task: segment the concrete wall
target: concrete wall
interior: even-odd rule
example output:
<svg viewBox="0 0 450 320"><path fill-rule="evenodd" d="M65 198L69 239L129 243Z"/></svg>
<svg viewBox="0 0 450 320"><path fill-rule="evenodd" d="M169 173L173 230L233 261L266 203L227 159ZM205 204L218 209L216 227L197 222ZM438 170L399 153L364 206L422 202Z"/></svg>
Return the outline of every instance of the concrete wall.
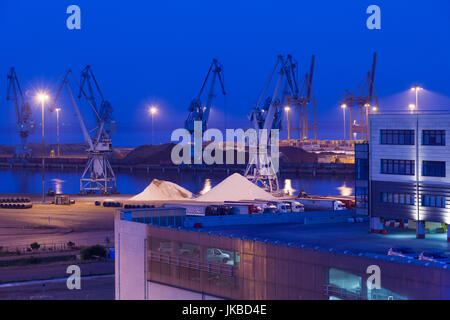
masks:
<svg viewBox="0 0 450 320"><path fill-rule="evenodd" d="M146 253L147 225L141 223L137 223L115 219L115 246L116 250L115 269L115 281L116 299L125 300L142 300L146 298Z"/></svg>

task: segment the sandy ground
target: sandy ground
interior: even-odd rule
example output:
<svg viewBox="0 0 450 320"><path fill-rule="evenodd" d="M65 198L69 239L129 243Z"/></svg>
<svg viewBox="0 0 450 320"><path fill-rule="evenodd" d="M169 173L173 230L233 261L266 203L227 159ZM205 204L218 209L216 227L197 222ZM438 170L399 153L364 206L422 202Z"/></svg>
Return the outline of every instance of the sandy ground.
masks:
<svg viewBox="0 0 450 320"><path fill-rule="evenodd" d="M64 243L71 241L79 245L103 243L107 237L113 242L114 230L114 214L117 209L100 207L95 206L94 201L108 199L127 199L127 196L97 198L93 197L72 198L76 200L76 204L68 206L47 204L39 204L33 203L33 208L29 209L0 209L0 246L7 247L22 246L26 246L35 241L41 244ZM0 194L0 198L5 197ZM34 202L36 197L32 197Z"/></svg>

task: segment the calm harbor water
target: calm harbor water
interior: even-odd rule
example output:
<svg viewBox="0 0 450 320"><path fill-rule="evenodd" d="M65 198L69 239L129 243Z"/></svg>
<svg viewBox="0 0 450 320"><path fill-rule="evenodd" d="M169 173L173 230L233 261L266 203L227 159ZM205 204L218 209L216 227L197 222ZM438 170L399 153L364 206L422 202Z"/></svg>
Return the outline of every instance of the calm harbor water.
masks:
<svg viewBox="0 0 450 320"><path fill-rule="evenodd" d="M167 180L178 184L196 194L206 192L225 178L227 174L195 173L191 172L175 173L149 172L151 173L117 173L117 179L118 191L123 194L135 194L141 192L154 178L163 180ZM354 178L351 176L318 176L314 177L309 175L300 176L296 175L282 175L280 181L280 186L291 193L295 194L302 190L309 194L336 195L354 195ZM0 193L41 193L41 171L28 169L4 169L0 171ZM82 172L53 170L48 170L46 173L46 191L51 188L58 193L79 193L79 180Z"/></svg>

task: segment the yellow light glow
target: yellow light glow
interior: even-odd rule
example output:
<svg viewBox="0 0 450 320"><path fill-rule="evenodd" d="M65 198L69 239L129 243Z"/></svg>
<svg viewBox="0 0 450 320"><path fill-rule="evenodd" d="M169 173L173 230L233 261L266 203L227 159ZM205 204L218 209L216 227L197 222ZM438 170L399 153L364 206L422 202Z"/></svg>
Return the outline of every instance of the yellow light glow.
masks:
<svg viewBox="0 0 450 320"><path fill-rule="evenodd" d="M44 102L45 101L49 98L47 94L44 92L39 92L37 96L37 98L40 102Z"/></svg>
<svg viewBox="0 0 450 320"><path fill-rule="evenodd" d="M152 106L151 106L149 110L149 111L152 115L157 113L157 111L158 111L156 107Z"/></svg>
<svg viewBox="0 0 450 320"><path fill-rule="evenodd" d="M341 186L336 188L339 190L341 196L351 196L353 191L353 188L349 187L347 187L345 181L344 184Z"/></svg>
<svg viewBox="0 0 450 320"><path fill-rule="evenodd" d="M346 104L342 104L341 107L343 109L347 108L347 105Z"/></svg>
<svg viewBox="0 0 450 320"><path fill-rule="evenodd" d="M205 181L204 186L204 187L200 192L201 196L202 195L206 193L211 190L211 180L207 178Z"/></svg>
<svg viewBox="0 0 450 320"><path fill-rule="evenodd" d="M416 108L415 104L409 104L409 108L410 110L414 110Z"/></svg>
<svg viewBox="0 0 450 320"><path fill-rule="evenodd" d="M287 106L283 109L287 112L288 112L292 109L288 106Z"/></svg>
<svg viewBox="0 0 450 320"><path fill-rule="evenodd" d="M285 179L284 183L284 187L283 191L288 195L293 195L293 194L296 190L292 187L292 183L291 179Z"/></svg>

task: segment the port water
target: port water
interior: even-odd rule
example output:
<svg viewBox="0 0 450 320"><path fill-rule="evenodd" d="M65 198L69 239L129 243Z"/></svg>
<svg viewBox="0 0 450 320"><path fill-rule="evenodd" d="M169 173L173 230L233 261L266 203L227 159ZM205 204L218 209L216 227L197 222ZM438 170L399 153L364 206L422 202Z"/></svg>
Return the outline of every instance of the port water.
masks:
<svg viewBox="0 0 450 320"><path fill-rule="evenodd" d="M150 172L117 173L117 178L120 194L136 194L142 191L154 179L168 180L177 184L189 190L195 194L204 193L228 176L225 173L195 172L162 172L152 171ZM320 176L289 174L280 176L280 186L287 192L291 194L298 194L302 189L309 194L334 195L338 195L349 196L354 194L354 177L350 175ZM0 193L41 193L41 171L38 169L2 169L0 172ZM46 191L50 188L57 193L67 193L74 194L79 192L79 180L80 172L75 171L55 170L46 170Z"/></svg>

